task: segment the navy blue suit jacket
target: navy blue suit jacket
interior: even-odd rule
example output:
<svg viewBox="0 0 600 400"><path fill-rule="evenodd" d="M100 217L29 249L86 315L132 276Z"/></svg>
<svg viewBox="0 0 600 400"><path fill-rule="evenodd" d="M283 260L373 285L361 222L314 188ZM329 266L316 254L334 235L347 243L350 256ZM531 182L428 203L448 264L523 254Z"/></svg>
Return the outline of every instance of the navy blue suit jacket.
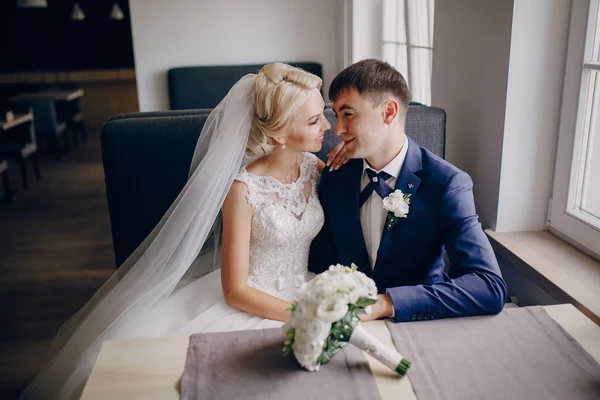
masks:
<svg viewBox="0 0 600 400"><path fill-rule="evenodd" d="M496 258L489 242L479 223L475 208L471 180L468 175L409 139L408 153L394 188L412 195L407 218L400 218L389 233L384 227L375 267L371 269L360 220L359 197L363 168L363 159L352 160L337 171L324 170L319 187L319 197L325 213L325 225L312 244L309 260L309 269L316 273L324 272L331 264L341 263L348 266L353 262L368 276L374 279L380 293L389 292L393 303L396 322L500 313L505 302L506 288ZM449 274L444 271L445 264L442 255L445 248L451 263Z"/></svg>

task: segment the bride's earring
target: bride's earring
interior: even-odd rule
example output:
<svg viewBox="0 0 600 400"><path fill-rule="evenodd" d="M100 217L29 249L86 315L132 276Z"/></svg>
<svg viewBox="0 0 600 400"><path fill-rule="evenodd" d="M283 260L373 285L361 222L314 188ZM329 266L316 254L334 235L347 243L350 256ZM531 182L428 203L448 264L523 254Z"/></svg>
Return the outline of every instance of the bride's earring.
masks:
<svg viewBox="0 0 600 400"><path fill-rule="evenodd" d="M284 145L283 143L281 147L284 151L285 150L287 146L286 146L285 142Z"/></svg>

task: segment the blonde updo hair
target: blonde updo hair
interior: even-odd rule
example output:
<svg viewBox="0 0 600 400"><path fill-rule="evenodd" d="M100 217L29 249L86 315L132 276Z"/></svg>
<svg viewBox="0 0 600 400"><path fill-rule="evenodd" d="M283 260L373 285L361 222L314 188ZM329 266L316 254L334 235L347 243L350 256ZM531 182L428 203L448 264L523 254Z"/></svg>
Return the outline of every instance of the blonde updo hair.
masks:
<svg viewBox="0 0 600 400"><path fill-rule="evenodd" d="M253 102L254 112L248 142L246 148L246 156L254 158L270 154L274 149L276 144L273 138L281 136L285 137L291 133L296 109L303 99L302 94L312 89L321 89L322 79L301 69L282 63L272 63L264 66L257 74L253 91Z"/></svg>

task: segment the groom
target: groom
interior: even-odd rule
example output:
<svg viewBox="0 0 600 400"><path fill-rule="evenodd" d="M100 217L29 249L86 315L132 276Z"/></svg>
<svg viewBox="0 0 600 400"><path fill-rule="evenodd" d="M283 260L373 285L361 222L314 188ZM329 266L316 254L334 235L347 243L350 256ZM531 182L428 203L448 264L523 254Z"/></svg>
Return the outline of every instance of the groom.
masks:
<svg viewBox="0 0 600 400"><path fill-rule="evenodd" d="M329 93L337 119L334 133L345 142L340 153L351 159L345 166L331 172L326 168L322 175L318 194L325 213L325 225L312 244L308 268L315 273L323 272L332 264L357 264L360 271L373 278L379 290L378 301L366 319L392 317L397 322L492 314L501 312L506 296L506 287L493 251L481 227L475 210L471 180L468 175L415 143L405 135L405 124L408 107L409 91L403 76L386 62L370 59L353 64L341 72L332 82ZM384 199L396 190L402 191L403 196L392 195L385 204L393 203L398 214L392 217L384 207ZM445 271L442 255L445 249L452 264L448 275Z"/></svg>

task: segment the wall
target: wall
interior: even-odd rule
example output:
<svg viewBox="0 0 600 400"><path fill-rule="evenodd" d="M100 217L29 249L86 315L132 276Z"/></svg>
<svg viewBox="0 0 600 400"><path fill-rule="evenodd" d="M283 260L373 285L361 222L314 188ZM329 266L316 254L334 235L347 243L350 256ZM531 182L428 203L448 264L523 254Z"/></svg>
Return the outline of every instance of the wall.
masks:
<svg viewBox="0 0 600 400"><path fill-rule="evenodd" d="M568 32L571 0L552 0L544 1L522 0L501 1L489 0L436 0L432 88L432 103L447 110L447 159L470 174L473 179L476 204L482 224L497 231L524 231L545 229L547 209L552 186Z"/></svg>
<svg viewBox="0 0 600 400"><path fill-rule="evenodd" d="M563 84L569 26L570 4L569 0L551 0L539 1L517 0L514 5L506 103L507 103L504 127L501 177L500 182L496 231L501 232L536 230L546 230L548 200L552 192Z"/></svg>
<svg viewBox="0 0 600 400"><path fill-rule="evenodd" d="M84 101L84 114L86 123L92 126L100 126L111 117L120 114L138 112L138 101L135 81L127 81L125 82L91 82L81 83L80 86L85 92Z"/></svg>
<svg viewBox="0 0 600 400"><path fill-rule="evenodd" d="M513 1L481 0L435 0L434 40L432 86L432 105L445 109L447 113L447 134L446 159L468 173L473 178L476 204L483 226L495 227L498 204L498 191L506 106L507 84L512 21Z"/></svg>
<svg viewBox="0 0 600 400"><path fill-rule="evenodd" d="M341 30L337 27L340 20L338 14L342 9L342 0L316 0L294 1L262 0L247 1L243 0L176 0L167 2L160 0L130 0L130 7L139 103L141 111L168 110L167 69L174 67L199 65L248 64L278 61L316 61L323 65L325 90L338 71L339 61L338 37Z"/></svg>
<svg viewBox="0 0 600 400"><path fill-rule="evenodd" d="M17 8L17 0L0 1L0 72L19 71L59 71L118 68L133 68L133 53L128 1L120 0L120 6L125 16L123 20L111 20L109 17L113 1L79 1L86 18L82 21L72 21L70 18L73 7L73 1L48 1L47 8Z"/></svg>
<svg viewBox="0 0 600 400"><path fill-rule="evenodd" d="M515 0L507 1L485 0L436 0L433 60L432 103L447 110L447 159L470 174L473 179L476 204L483 225L501 232L544 230L553 180L571 4L571 0ZM508 287L509 295L519 297L522 306L555 304L566 301L549 295L545 288L525 276L507 260L498 256L500 266Z"/></svg>

